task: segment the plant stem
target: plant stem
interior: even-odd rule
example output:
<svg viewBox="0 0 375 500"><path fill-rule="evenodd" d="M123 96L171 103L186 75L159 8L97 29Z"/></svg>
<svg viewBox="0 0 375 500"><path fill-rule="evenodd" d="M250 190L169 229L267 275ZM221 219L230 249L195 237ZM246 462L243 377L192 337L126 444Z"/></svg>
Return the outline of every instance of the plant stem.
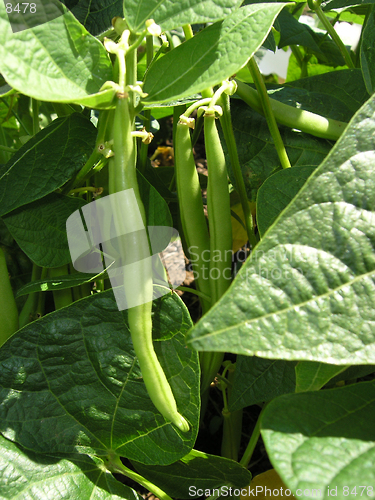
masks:
<svg viewBox="0 0 375 500"><path fill-rule="evenodd" d="M350 68L354 70L355 66L346 47L337 33L334 28L324 14L320 6L320 1L314 1L309 2L309 6L317 15L319 19L328 33L336 44L340 51L344 59L346 64Z"/></svg>
<svg viewBox="0 0 375 500"><path fill-rule="evenodd" d="M101 161L103 157L98 148L101 145L105 143L105 138L111 115L110 111L105 110L100 112L100 116L99 116L97 137L94 150L82 168L78 173L75 178L70 181L65 187L62 194L67 194L71 191L73 187L79 187L84 181L95 165Z"/></svg>
<svg viewBox="0 0 375 500"><path fill-rule="evenodd" d="M185 292L192 293L196 295L206 301L210 302L211 300L211 298L209 296L198 290L187 287L182 286L178 286L175 290L179 290Z"/></svg>
<svg viewBox="0 0 375 500"><path fill-rule="evenodd" d="M258 93L267 122L270 132L272 136L281 165L283 169L291 167L277 124L274 116L265 84L254 57L252 57L248 63L248 66L258 92Z"/></svg>
<svg viewBox="0 0 375 500"><path fill-rule="evenodd" d="M223 377L228 370L228 376L227 380L220 384L222 388L224 406L222 411L223 419L223 434L221 450L221 456L228 458L238 462L238 454L240 446L242 431L242 423L243 409L230 412L228 408L228 400L232 390L235 371L235 366L231 363L223 370Z"/></svg>
<svg viewBox="0 0 375 500"><path fill-rule="evenodd" d="M258 242L254 232L252 216L247 196L244 180L242 175L241 166L239 161L237 148L234 136L230 112L230 106L229 95L223 94L220 99L220 104L223 110L223 114L220 121L231 162L232 169L236 185L236 189L239 195L242 208L244 214L247 236L252 248L254 248Z"/></svg>
<svg viewBox="0 0 375 500"><path fill-rule="evenodd" d="M297 129L315 136L336 141L341 135L348 124L337 120L329 119L302 109L298 109L280 102L274 99L269 99L276 121L281 124L289 127L293 129ZM264 114L259 95L256 90L242 82L237 81L238 86L237 91L238 96L257 112Z"/></svg>
<svg viewBox="0 0 375 500"><path fill-rule="evenodd" d="M298 46L294 45L291 45L290 47L293 54L297 61L297 62L301 69L301 73L300 78L304 78L308 76L307 65L307 61L306 57L302 56L301 51ZM310 58L310 56L307 57Z"/></svg>
<svg viewBox="0 0 375 500"><path fill-rule="evenodd" d="M247 468L250 462L253 453L257 443L260 436L261 424L261 419L264 411L267 405L265 404L262 409L258 417L256 424L245 451L244 454L239 463L246 468Z"/></svg>
<svg viewBox="0 0 375 500"><path fill-rule="evenodd" d="M360 62L361 48L363 40L363 34L365 29L372 10L372 5L368 3L366 14L363 23L360 36L357 47L355 51L355 54L356 62L355 66L359 68L360 66Z"/></svg>
<svg viewBox="0 0 375 500"><path fill-rule="evenodd" d="M189 39L193 38L193 32L190 24L185 24L187 25L183 25L183 28L182 26L185 36L185 40L189 40Z"/></svg>
<svg viewBox="0 0 375 500"><path fill-rule="evenodd" d="M19 320L17 308L14 296L10 282L8 270L5 255L1 247L0 248L0 302L1 306L0 315L0 346L19 329Z"/></svg>
<svg viewBox="0 0 375 500"><path fill-rule="evenodd" d="M32 98L32 108L33 128L33 135L35 135L39 132L40 128L39 119L39 101Z"/></svg>
<svg viewBox="0 0 375 500"><path fill-rule="evenodd" d="M161 500L173 500L167 494L158 487L148 480L139 474L135 472L123 465L119 457L115 457L107 465L108 469L112 472L119 473L126 476L130 478L138 483L143 486L151 492L158 498Z"/></svg>
<svg viewBox="0 0 375 500"><path fill-rule="evenodd" d="M68 306L73 303L71 288L66 289L53 291L53 295L55 304L55 309L57 310L64 307ZM59 267L50 269L50 277L60 276L69 274L69 270L67 265Z"/></svg>
<svg viewBox="0 0 375 500"><path fill-rule="evenodd" d="M25 303L20 313L19 318L19 327L21 328L35 319L34 318L37 306L38 298L38 293L34 292L29 294ZM41 276L42 268L38 266L34 262L32 270L31 282L38 280Z"/></svg>
<svg viewBox="0 0 375 500"><path fill-rule="evenodd" d="M141 144L139 158L139 168L142 173L145 171L148 152L148 145L143 142ZM149 67L152 61L153 57L153 35L146 35L146 49L147 67ZM151 110L144 110L144 118L143 123L144 127L147 132L150 130L151 118Z"/></svg>

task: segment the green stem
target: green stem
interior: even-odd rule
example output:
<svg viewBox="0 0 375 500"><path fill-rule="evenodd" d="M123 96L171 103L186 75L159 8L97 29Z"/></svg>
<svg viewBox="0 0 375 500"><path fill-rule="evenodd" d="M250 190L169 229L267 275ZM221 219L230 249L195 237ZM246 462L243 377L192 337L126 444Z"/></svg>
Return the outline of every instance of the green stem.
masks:
<svg viewBox="0 0 375 500"><path fill-rule="evenodd" d="M142 142L141 144L139 158L139 168L142 173L146 170L146 166L148 151L148 145ZM153 57L153 35L146 35L146 49L147 67L149 67L152 61ZM143 123L146 131L150 131L151 117L151 110L144 110L144 118Z"/></svg>
<svg viewBox="0 0 375 500"><path fill-rule="evenodd" d="M38 293L30 293L28 296L26 301L20 313L19 318L19 324L20 328L31 322L35 319L35 315L37 307L38 299ZM33 282L40 279L42 270L42 268L33 263L31 282Z"/></svg>
<svg viewBox="0 0 375 500"><path fill-rule="evenodd" d="M17 308L10 281L4 252L0 247L0 302L1 306L0 311L0 346L19 329L19 321Z"/></svg>
<svg viewBox="0 0 375 500"><path fill-rule="evenodd" d="M312 9L317 15L319 19L328 33L336 44L340 51L344 59L346 64L350 68L354 70L355 66L346 47L337 33L334 28L324 14L320 6L320 2L312 0L309 4L310 8L313 7Z"/></svg>
<svg viewBox="0 0 375 500"><path fill-rule="evenodd" d="M245 451L239 463L246 468L247 468L249 464L255 448L260 436L261 426L261 419L266 406L264 405L261 412L258 417L256 424Z"/></svg>
<svg viewBox="0 0 375 500"><path fill-rule="evenodd" d="M55 304L55 309L57 310L61 308L69 306L73 301L71 289L67 287L67 289L53 291L54 302ZM60 267L50 269L50 277L55 277L69 274L68 264Z"/></svg>
<svg viewBox="0 0 375 500"><path fill-rule="evenodd" d="M223 372L223 377L228 369L228 379L222 383L222 388L224 405L222 413L223 415L223 434L221 452L222 456L233 460L238 461L238 454L241 442L242 428L242 421L243 411L242 409L231 412L229 411L227 401L230 397L233 385L233 381L235 373L235 364L229 363Z"/></svg>
<svg viewBox="0 0 375 500"><path fill-rule="evenodd" d="M144 487L154 494L156 498L158 498L161 500L173 500L166 493L154 484L139 474L135 472L123 465L119 457L115 457L107 465L108 469L112 472L119 473L128 477Z"/></svg>
<svg viewBox="0 0 375 500"><path fill-rule="evenodd" d="M236 185L236 189L239 195L242 208L244 214L247 236L252 248L254 248L258 242L254 232L252 216L247 196L246 189L240 165L236 143L235 141L233 129L230 112L230 101L228 95L223 94L221 97L220 102L223 112L223 114L220 120L225 140L228 150L231 162L232 169Z"/></svg>
<svg viewBox="0 0 375 500"><path fill-rule="evenodd" d="M38 298L36 310L36 319L40 318L44 315L45 305L45 300L46 294L43 292L38 292ZM40 279L43 280L47 278L49 270L47 268L43 267L41 271Z"/></svg>
<svg viewBox="0 0 375 500"><path fill-rule="evenodd" d="M198 290L187 287L182 286L178 286L175 290L179 290L185 292L192 293L196 295L206 301L210 303L211 299L209 296Z"/></svg>
<svg viewBox="0 0 375 500"><path fill-rule="evenodd" d="M105 138L111 115L110 111L105 110L101 111L98 122L98 128L97 137L94 150L82 168L78 173L75 178L70 181L63 190L63 194L67 194L71 191L73 187L78 187L84 182L91 171L97 163L101 162L103 157L98 148L105 143Z"/></svg>
<svg viewBox="0 0 375 500"><path fill-rule="evenodd" d="M337 120L329 119L305 110L299 109L292 107L273 99L270 99L270 104L277 122L293 129L297 129L315 136L331 140L338 140L348 124ZM237 81L237 95L251 107L259 113L264 114L259 94L256 90L240 81Z"/></svg>
<svg viewBox="0 0 375 500"><path fill-rule="evenodd" d="M301 73L300 78L304 78L308 76L307 66L308 60L311 56L302 56L301 51L298 46L294 45L291 45L290 47L294 56L297 61L298 64L301 69Z"/></svg>
<svg viewBox="0 0 375 500"><path fill-rule="evenodd" d="M366 15L365 16L362 27L359 41L357 47L355 51L356 63L356 67L360 67L361 48L363 40L363 34L365 29L372 10L372 6L370 3L367 7Z"/></svg>
<svg viewBox="0 0 375 500"><path fill-rule="evenodd" d="M35 135L39 132L40 128L39 119L39 101L32 98L32 108L33 128L33 135Z"/></svg>
<svg viewBox="0 0 375 500"><path fill-rule="evenodd" d="M182 26L185 36L185 40L189 40L189 39L193 38L193 32L192 28L190 24L187 24Z"/></svg>
<svg viewBox="0 0 375 500"><path fill-rule="evenodd" d="M0 126L0 143L4 144L0 146L0 163L6 164L9 160L11 156L10 155L9 153L13 153L17 151L12 148L9 148L6 144L8 143L7 138L4 132L4 130L2 126Z"/></svg>
<svg viewBox="0 0 375 500"><path fill-rule="evenodd" d="M281 165L283 169L291 167L287 153L283 142L274 116L265 84L254 57L252 57L248 63L248 66L258 92L259 97L261 101L263 110L265 115L270 132L274 141L275 146Z"/></svg>

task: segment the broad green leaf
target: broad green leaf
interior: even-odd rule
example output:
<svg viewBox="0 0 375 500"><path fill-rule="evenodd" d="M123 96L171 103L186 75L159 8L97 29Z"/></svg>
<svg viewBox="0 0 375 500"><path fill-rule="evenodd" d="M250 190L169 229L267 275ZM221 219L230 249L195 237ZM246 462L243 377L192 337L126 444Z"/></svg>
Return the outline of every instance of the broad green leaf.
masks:
<svg viewBox="0 0 375 500"><path fill-rule="evenodd" d="M338 383L344 381L349 381L352 383L358 379L365 377L374 373L375 371L375 365L355 365L347 368L342 372L330 380L329 385Z"/></svg>
<svg viewBox="0 0 375 500"><path fill-rule="evenodd" d="M328 65L323 62L319 61L316 55L308 56L308 61L304 72L301 69L300 65L295 57L293 53L290 56L289 61L286 81L289 82L293 82L293 81L304 77L304 73L310 75L308 77L324 74L331 72L338 74L337 71L342 70L348 69L347 66L341 66L335 67ZM299 47L303 58L307 55L307 51L304 51L303 47Z"/></svg>
<svg viewBox="0 0 375 500"><path fill-rule="evenodd" d="M336 389L282 396L271 402L266 408L261 422L262 436L272 464L285 483L297 497L302 495L305 489L309 490L310 495L324 499L333 497L338 500L344 500L354 495L355 487L359 498L372 498L375 479L375 428L373 424L375 417L375 382L371 381Z"/></svg>
<svg viewBox="0 0 375 500"><path fill-rule="evenodd" d="M3 217L3 219L8 229L23 251L36 265L43 267L58 267L71 262L66 231L66 219L76 210L82 207L86 203L82 200L77 198L71 198L54 193L48 195L42 199L31 203L15 210Z"/></svg>
<svg viewBox="0 0 375 500"><path fill-rule="evenodd" d="M296 378L296 388L295 392L315 391L320 389L336 375L344 371L348 367L337 365L333 365L312 361L301 361L295 366Z"/></svg>
<svg viewBox="0 0 375 500"><path fill-rule="evenodd" d="M131 462L137 471L149 480L164 490L170 496L176 498L185 499L201 497L198 490L212 490L215 488L222 488L223 496L225 493L225 487L239 488L243 488L249 484L251 479L251 475L249 471L236 462L219 456L211 455L196 450L192 450L189 454L182 458L177 462L168 466L148 466L135 462Z"/></svg>
<svg viewBox="0 0 375 500"><path fill-rule="evenodd" d="M375 0L327 0L323 2L321 6L324 11L332 10L335 9L339 9L352 6L371 4L375 3Z"/></svg>
<svg viewBox="0 0 375 500"><path fill-rule="evenodd" d="M277 396L295 391L295 362L279 360L271 360L254 357L242 356L238 356L236 362L236 368L232 384L232 388L229 399L228 405L231 412L256 404L260 404L272 400Z"/></svg>
<svg viewBox="0 0 375 500"><path fill-rule="evenodd" d="M359 69L344 69L339 72L330 72L284 83L283 85L272 85L268 86L268 92L270 97L286 104L318 114L325 117L347 122L351 119L354 114L367 100L369 96L366 89L361 70Z"/></svg>
<svg viewBox="0 0 375 500"><path fill-rule="evenodd" d="M185 306L176 294L166 295L154 302L153 319L155 349L174 393L179 410L190 423L191 431L182 434L154 408L147 393L133 349L127 322L127 311L119 311L111 290L87 298L46 316L17 332L0 350L0 429L4 436L29 450L39 453L87 453L105 457L109 452L143 463L165 465L172 463L189 453L195 441L199 423L199 370L197 354L185 347L184 336L191 324L191 319Z"/></svg>
<svg viewBox="0 0 375 500"><path fill-rule="evenodd" d="M233 99L231 106L231 111L234 133L237 145L238 153L249 201L256 201L257 193L260 187L267 178L281 168L280 162L265 118L249 107L244 105L242 101ZM321 139L280 126L280 132L292 167L313 166L318 166L330 151L331 145L327 140ZM236 186L231 166L229 155L226 154L230 179L234 186Z"/></svg>
<svg viewBox="0 0 375 500"><path fill-rule="evenodd" d="M361 66L365 83L367 90L370 95L374 93L375 87L375 50L374 46L375 26L375 5L373 5L369 14L362 36L362 41L360 51Z"/></svg>
<svg viewBox="0 0 375 500"><path fill-rule="evenodd" d="M15 153L7 164L0 169L0 217L17 208L39 199L61 187L81 169L94 149L96 137L96 129L89 120L77 113L54 120L49 126L39 132Z"/></svg>
<svg viewBox="0 0 375 500"><path fill-rule="evenodd" d="M78 20L92 35L96 36L110 29L112 26L111 22L113 18L118 16L123 17L123 0L93 0L89 2L82 0L63 0L62 2L74 15Z"/></svg>
<svg viewBox="0 0 375 500"><path fill-rule="evenodd" d="M66 231L66 220L74 211L82 207L85 203L82 199L68 197L55 193L51 193L43 198L14 210L3 217L5 224L20 247L35 264L44 267L58 267L71 262L71 258ZM157 191L140 173L139 180L140 193L145 206L147 226L172 226L172 219L167 204ZM63 286L55 289L70 287L66 281ZM45 288L46 282L41 285Z"/></svg>
<svg viewBox="0 0 375 500"><path fill-rule="evenodd" d="M248 60L262 44L266 38L274 20L284 4L279 3L275 4L259 4L246 6L237 10L223 21L219 21L208 27L158 60L151 67L146 77L143 89L148 95L145 99L145 103L158 102L163 102L192 95L217 84L236 73Z"/></svg>
<svg viewBox="0 0 375 500"><path fill-rule="evenodd" d="M113 79L112 72L112 67L108 54L101 43L86 31L70 12L44 24L16 33L12 32L3 1L0 5L0 71L9 85L24 94L43 101L66 102L75 102L94 107L105 106L109 105L115 92L111 89L98 95L99 90L106 81Z"/></svg>
<svg viewBox="0 0 375 500"><path fill-rule="evenodd" d="M56 500L69 500L75 498L82 500L141 500L135 491L116 480L113 475L106 472L100 459L77 454L63 457L50 454L46 455L38 454L25 450L16 444L0 436L0 499L5 500L45 500L50 497Z"/></svg>
<svg viewBox="0 0 375 500"><path fill-rule="evenodd" d="M152 19L165 30L170 30L188 24L196 24L211 23L226 17L242 3L242 0L127 0L124 3L124 16L131 30L135 32L142 32L145 28L145 23L148 19Z"/></svg>
<svg viewBox="0 0 375 500"><path fill-rule="evenodd" d="M260 188L257 195L257 208L256 212L257 218L257 225L261 238L274 222L280 214L297 194L316 167L312 166L303 166L296 168L286 169L279 171L267 178Z"/></svg>
<svg viewBox="0 0 375 500"><path fill-rule="evenodd" d="M335 66L346 64L338 48L331 38L330 38L324 33L314 31L311 27L306 24L300 22L285 8L279 15L276 22L277 24L276 30L280 31L280 40L278 46L280 48L292 45L296 45L303 46L315 53L320 57L323 57L326 62Z"/></svg>
<svg viewBox="0 0 375 500"><path fill-rule="evenodd" d="M199 350L229 352L274 359L318 361L331 364L375 364L375 332L372 325L375 320L375 252L375 189L373 170L375 155L375 97L372 97L357 113L326 159L283 212L240 270L232 286L217 304L197 323L188 336L188 344Z"/></svg>
<svg viewBox="0 0 375 500"><path fill-rule="evenodd" d="M16 298L32 293L44 291L52 291L70 288L87 283L92 283L98 279L103 279L107 277L106 273L98 274L80 273L78 272L70 275L56 276L52 278L47 278L30 282L20 288L16 294Z"/></svg>

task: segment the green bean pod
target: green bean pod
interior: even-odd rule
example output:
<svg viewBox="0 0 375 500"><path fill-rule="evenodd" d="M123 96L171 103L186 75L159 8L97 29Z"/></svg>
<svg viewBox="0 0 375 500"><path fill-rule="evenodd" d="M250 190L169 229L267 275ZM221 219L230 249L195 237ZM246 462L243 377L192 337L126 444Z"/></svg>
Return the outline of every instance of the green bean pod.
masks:
<svg viewBox="0 0 375 500"><path fill-rule="evenodd" d="M189 130L189 126L184 122L180 120L176 128L176 134L174 139L175 159L175 170L177 189L180 211L180 216L184 235L192 263L197 289L210 297L209 273L208 264L210 256L210 247L208 230L203 208L201 189L199 179L194 160L190 135ZM202 300L202 307L204 313L209 309L210 305L208 301Z"/></svg>
<svg viewBox="0 0 375 500"><path fill-rule="evenodd" d="M228 177L225 159L215 121L215 115L206 112L204 119L204 132L208 174L207 195L207 206L209 222L210 242L210 280L212 303L216 303L228 288L231 282L232 250L232 231Z"/></svg>
<svg viewBox="0 0 375 500"><path fill-rule="evenodd" d="M179 429L184 432L189 431L189 425L182 415L178 412L176 402L171 388L154 350L152 339L152 307L153 285L149 243L146 231L136 229L129 233L132 219L131 211L124 219L124 214L120 214L114 196L112 210L120 215L117 219L119 225L126 224L126 230L122 227L116 227L117 234L123 234L127 233L125 237L118 239L121 254L126 254L132 264L124 273L124 285L127 298L134 300L140 305L128 308L128 322L135 353L138 359L146 389L153 403L159 412ZM110 194L132 188L145 226L146 220L144 207L140 197L136 173L136 146L131 133L133 125L130 113L128 97L120 94L116 107L113 126L113 145L114 157L109 160L109 190Z"/></svg>
<svg viewBox="0 0 375 500"><path fill-rule="evenodd" d="M18 330L18 312L10 282L4 252L0 247L0 305L1 303L0 312L0 346L14 333Z"/></svg>
<svg viewBox="0 0 375 500"><path fill-rule="evenodd" d="M306 110L296 108L285 104L274 99L270 98L270 104L277 123L284 125L293 129L297 129L315 136L331 140L337 140L345 130L347 123L321 116ZM237 81L238 86L236 93L245 102L259 113L263 114L263 108L257 91L243 82Z"/></svg>
<svg viewBox="0 0 375 500"><path fill-rule="evenodd" d="M232 232L228 178L225 159L215 121L214 113L206 112L204 119L204 132L208 174L207 195L207 206L209 222L210 248L209 284L212 304L216 303L229 287L231 282L232 248ZM224 353L216 352L203 352L200 357L202 373L201 387L203 392L207 389L219 370L224 357Z"/></svg>

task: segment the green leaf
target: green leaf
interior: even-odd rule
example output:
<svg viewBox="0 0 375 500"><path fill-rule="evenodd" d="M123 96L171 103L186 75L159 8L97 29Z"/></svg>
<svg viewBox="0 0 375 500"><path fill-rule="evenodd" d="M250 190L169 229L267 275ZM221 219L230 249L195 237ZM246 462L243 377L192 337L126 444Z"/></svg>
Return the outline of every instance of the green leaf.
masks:
<svg viewBox="0 0 375 500"><path fill-rule="evenodd" d="M232 384L232 388L229 399L228 405L231 412L253 405L269 401L280 395L295 391L295 362L291 362L280 360L269 360L256 357L242 356L238 356L236 362L236 368Z"/></svg>
<svg viewBox="0 0 375 500"><path fill-rule="evenodd" d="M300 22L285 8L279 15L277 19L278 29L280 32L280 40L278 46L280 48L292 45L296 45L303 46L322 57L323 56L326 62L335 65L344 65L345 62L338 48L331 38L327 37L326 33L315 32L311 27L306 24Z"/></svg>
<svg viewBox="0 0 375 500"><path fill-rule="evenodd" d="M219 21L208 27L158 60L151 67L146 77L143 89L148 95L145 100L146 103L155 102L163 102L192 95L217 84L236 73L248 60L262 44L266 38L279 11L283 8L284 4L278 3L276 4L259 4L246 6L237 10L223 21Z"/></svg>
<svg viewBox="0 0 375 500"><path fill-rule="evenodd" d="M164 226L173 227L173 222L168 205L164 199L150 182L138 171L137 174L140 194L145 208L147 226Z"/></svg>
<svg viewBox="0 0 375 500"><path fill-rule="evenodd" d="M135 500L142 499L132 489L116 480L113 475L106 472L101 460L77 454L63 458L51 454L43 455L24 450L19 446L0 436L0 483L1 499L23 499L44 500L49 497L58 500L68 500L74 498L82 500Z"/></svg>
<svg viewBox="0 0 375 500"><path fill-rule="evenodd" d="M4 222L19 246L32 261L37 265L44 267L58 267L71 262L66 230L66 220L74 211L82 207L86 203L82 200L77 198L71 198L54 193L48 195L42 199L34 202L15 210L3 217Z"/></svg>
<svg viewBox="0 0 375 500"><path fill-rule="evenodd" d="M346 381L353 383L353 380L359 379L366 376L371 375L375 372L375 365L355 365L347 368L342 372L331 379L329 383L329 386L333 385L339 382Z"/></svg>
<svg viewBox="0 0 375 500"><path fill-rule="evenodd" d="M66 231L66 220L74 211L82 207L86 202L79 198L72 198L55 193L51 193L43 198L12 211L3 217L6 226L20 247L35 264L44 267L58 267L71 262L71 258ZM140 193L145 206L147 226L165 226L172 227L172 218L167 204L157 191L139 172L138 174ZM69 277L61 283L58 279L45 280L40 284L30 284L32 288L37 287L39 292L41 285L45 291L51 289L55 290L67 288L71 286L77 286L77 282L70 284ZM85 275L81 282L87 282L89 275ZM62 284L57 286L53 286L58 281ZM52 283L52 289L48 284Z"/></svg>
<svg viewBox="0 0 375 500"><path fill-rule="evenodd" d="M286 169L279 171L267 178L260 188L257 195L257 208L256 212L257 220L257 225L261 238L265 233L272 225L280 214L296 195L303 186L316 167L312 166L303 166L296 168Z"/></svg>
<svg viewBox="0 0 375 500"><path fill-rule="evenodd" d="M310 77L328 73L328 72L332 72L338 76L338 71L345 70L347 69L347 66L343 66L335 67L325 64L323 61L319 61L317 55L308 56L307 55L308 59L305 71L302 71L299 63L295 57L293 53L290 55L288 68L286 81L291 82L300 78L303 78L303 73L307 73ZM304 51L303 47L299 47L303 58L308 53Z"/></svg>
<svg viewBox="0 0 375 500"><path fill-rule="evenodd" d="M61 187L83 167L94 148L96 137L96 129L89 120L80 114L75 114L54 120L50 125L38 133L16 152L7 164L0 168L0 217L15 209L39 199Z"/></svg>
<svg viewBox="0 0 375 500"><path fill-rule="evenodd" d="M123 17L123 4L122 0L92 0L89 2L82 0L74 1L66 0L61 2L65 4L78 20L92 35L96 36L110 29L112 26L111 22L113 18L118 16Z"/></svg>
<svg viewBox="0 0 375 500"><path fill-rule="evenodd" d="M249 201L256 201L257 193L260 187L267 178L281 168L280 162L265 118L260 115L249 107L244 105L242 101L236 99L231 102L231 110L234 133L237 145L239 158ZM321 139L280 126L280 132L292 167L316 166L320 164L331 149L331 145L326 139ZM236 186L231 166L229 155L226 154L229 174L231 182Z"/></svg>
<svg viewBox="0 0 375 500"><path fill-rule="evenodd" d="M222 488L223 494L225 491L225 487L242 488L248 485L251 479L251 475L249 471L236 462L219 456L211 455L195 450L191 450L191 452L179 461L168 466L146 466L136 462L131 462L137 471L153 483L161 488L169 495L176 498L185 499L201 497L196 491L200 489L207 490L212 490L216 488Z"/></svg>
<svg viewBox="0 0 375 500"><path fill-rule="evenodd" d="M272 464L288 487L299 497L305 489L321 499L334 498L338 500L344 500L353 494L353 489L357 487L357 495L366 498L372 497L375 478L375 428L373 424L375 417L375 382L371 381L331 390L282 396L269 403L263 415L261 426L263 439Z"/></svg>
<svg viewBox="0 0 375 500"><path fill-rule="evenodd" d="M337 365L332 365L311 361L300 361L296 366L295 370L296 374L296 388L295 392L315 391L320 389L335 376L343 371L348 367Z"/></svg>
<svg viewBox="0 0 375 500"><path fill-rule="evenodd" d="M321 3L322 10L326 11L335 9L339 9L352 6L371 4L375 3L375 0L327 0Z"/></svg>
<svg viewBox="0 0 375 500"><path fill-rule="evenodd" d="M56 276L52 278L46 278L42 280L38 280L28 283L17 290L16 298L32 293L39 292L60 290L70 288L87 283L91 283L98 279L103 279L107 277L106 273L96 274L80 273L78 272L70 275Z"/></svg>
<svg viewBox="0 0 375 500"><path fill-rule="evenodd" d="M173 390L179 410L190 423L192 429L187 433L181 433L154 408L147 393L133 349L127 322L127 311L119 311L111 290L87 298L46 316L17 332L0 350L0 429L4 436L29 450L39 453L87 453L105 457L110 452L143 463L165 465L175 462L190 451L195 441L199 423L199 368L197 354L185 347L184 335L192 323L186 307L176 294L166 295L154 302L153 323L155 337L162 340L154 342L156 352Z"/></svg>
<svg viewBox="0 0 375 500"><path fill-rule="evenodd" d="M375 333L372 326L375 319L375 252L375 226L374 222L375 200L375 186L373 176L373 165L375 157L375 97L372 97L357 113L322 165L312 175L298 194L283 212L240 270L230 289L190 332L187 341L194 349L253 355L270 359L307 360L333 364L375 364Z"/></svg>
<svg viewBox="0 0 375 500"><path fill-rule="evenodd" d="M373 5L369 14L362 36L362 41L360 49L361 69L362 67L363 76L366 86L367 90L370 95L374 93L375 87L375 50L374 46L375 24L375 5Z"/></svg>
<svg viewBox="0 0 375 500"><path fill-rule="evenodd" d="M127 0L124 4L124 16L131 30L137 32L142 32L145 28L145 23L148 19L152 19L163 28L163 31L170 30L188 24L196 24L211 23L226 17L242 3L242 0L138 0Z"/></svg>
<svg viewBox="0 0 375 500"><path fill-rule="evenodd" d="M108 54L101 43L87 32L71 13L67 12L62 16L41 25L16 33L12 33L4 3L0 3L0 71L10 86L24 94L43 101L66 102L74 102L98 108L101 102L105 107L110 104L114 94L112 89L97 95L102 85L108 80L113 80L112 67Z"/></svg>

